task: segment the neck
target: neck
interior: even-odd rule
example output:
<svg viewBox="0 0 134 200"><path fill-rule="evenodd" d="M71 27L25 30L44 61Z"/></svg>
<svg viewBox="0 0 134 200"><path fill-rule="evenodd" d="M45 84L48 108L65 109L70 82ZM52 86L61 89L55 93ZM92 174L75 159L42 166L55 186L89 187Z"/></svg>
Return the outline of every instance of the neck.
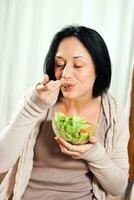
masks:
<svg viewBox="0 0 134 200"><path fill-rule="evenodd" d="M68 98L64 99L63 97L62 102L64 106L66 111L74 115L80 113L82 113L83 109L88 107L88 108L92 106L94 102L95 98L91 97L86 97L88 98L80 98L76 100L77 99L73 100L75 99L66 99Z"/></svg>
<svg viewBox="0 0 134 200"><path fill-rule="evenodd" d="M101 105L101 96L99 96L95 98L88 98L76 99L78 100L64 98L57 104L55 108L55 112L62 112L66 115L79 115L84 117L86 121L87 121L93 124L97 124L99 117Z"/></svg>

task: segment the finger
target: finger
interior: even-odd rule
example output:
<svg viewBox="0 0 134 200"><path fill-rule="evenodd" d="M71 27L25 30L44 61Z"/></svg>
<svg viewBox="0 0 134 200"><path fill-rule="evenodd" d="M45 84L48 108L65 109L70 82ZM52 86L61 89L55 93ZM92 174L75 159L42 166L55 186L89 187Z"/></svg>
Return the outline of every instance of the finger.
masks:
<svg viewBox="0 0 134 200"><path fill-rule="evenodd" d="M41 79L39 83L40 85L44 85L48 83L49 81L49 76L46 74L44 74L44 75Z"/></svg>
<svg viewBox="0 0 134 200"><path fill-rule="evenodd" d="M72 156L72 158L76 159L80 159L80 157L78 156Z"/></svg>
<svg viewBox="0 0 134 200"><path fill-rule="evenodd" d="M48 90L50 90L54 87L55 83L55 81L54 80L50 80L47 84L48 85L46 85Z"/></svg>
<svg viewBox="0 0 134 200"><path fill-rule="evenodd" d="M47 82L49 83L45 82L47 83L43 82L39 82L39 88L43 90L44 91L52 90L55 84L55 81L51 80L52 81Z"/></svg>
<svg viewBox="0 0 134 200"><path fill-rule="evenodd" d="M62 144L66 149L70 150L69 151L82 153L82 149L81 151L82 147L81 149L82 146L80 145L73 145L63 139L64 138L58 137L57 139L61 145ZM88 143L88 145L89 145L89 144Z"/></svg>
<svg viewBox="0 0 134 200"><path fill-rule="evenodd" d="M69 143L62 138L58 136L56 138L59 142L60 144L64 146L64 147L70 151L75 152L82 154L86 152L88 150L94 145L89 143L88 144L78 145L73 145Z"/></svg>
<svg viewBox="0 0 134 200"><path fill-rule="evenodd" d="M62 83L62 82L63 81L59 80L54 81L53 80L49 81L49 83L47 85L47 87L50 91L50 89L55 91L59 90Z"/></svg>
<svg viewBox="0 0 134 200"><path fill-rule="evenodd" d="M96 143L96 137L91 135L89 138L89 143L94 144Z"/></svg>
<svg viewBox="0 0 134 200"><path fill-rule="evenodd" d="M72 146L74 145L72 145L68 142L66 141L62 138L58 136L57 138L56 136L56 139L61 145L65 147L69 150L71 151L75 151L75 148Z"/></svg>
<svg viewBox="0 0 134 200"><path fill-rule="evenodd" d="M46 74L45 73L42 81L44 84L45 84L49 82L49 76Z"/></svg>
<svg viewBox="0 0 134 200"><path fill-rule="evenodd" d="M66 82L65 78L61 78L60 80L61 84L67 83Z"/></svg>
<svg viewBox="0 0 134 200"><path fill-rule="evenodd" d="M70 156L74 156L75 157L76 156L77 157L81 155L79 152L74 152L69 150L63 146L61 145L63 144L58 143L60 147L62 153L63 153Z"/></svg>
<svg viewBox="0 0 134 200"><path fill-rule="evenodd" d="M55 81L55 87L59 88L61 85L65 83L65 81L62 77L62 79L58 80Z"/></svg>
<svg viewBox="0 0 134 200"><path fill-rule="evenodd" d="M46 74L41 78L40 82L37 83L36 87L39 89L43 89L44 88L44 84L45 86L49 81L49 76Z"/></svg>
<svg viewBox="0 0 134 200"><path fill-rule="evenodd" d="M40 86L37 88L42 89L45 91L50 90L56 90L56 91L60 89L60 87L64 82L65 84L65 80L66 79L62 78L59 80L54 81L54 80L49 81L49 76L46 74L45 74L41 82L37 83L39 84L36 84Z"/></svg>

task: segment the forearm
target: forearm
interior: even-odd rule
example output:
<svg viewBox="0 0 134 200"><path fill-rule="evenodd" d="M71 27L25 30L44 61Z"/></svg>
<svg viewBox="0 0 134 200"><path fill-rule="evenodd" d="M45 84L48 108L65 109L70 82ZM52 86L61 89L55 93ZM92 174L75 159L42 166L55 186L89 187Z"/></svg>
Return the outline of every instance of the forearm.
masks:
<svg viewBox="0 0 134 200"><path fill-rule="evenodd" d="M40 99L36 90L34 88L33 90L28 92L21 104L17 109L12 118L10 122L0 134L0 172L6 171L15 163L18 158L24 146L24 145L28 138L32 130L40 119L44 116L45 116L47 112L48 106L44 104L43 100Z"/></svg>
<svg viewBox="0 0 134 200"><path fill-rule="evenodd" d="M121 154L120 156L120 160L118 157L116 163L116 159L110 159L106 153L104 147L98 142L95 146L83 155L82 158L86 160L89 166L89 168L97 179L98 181L104 189L106 191L110 193L115 196L120 194L125 190L127 183L128 175L127 171L128 173L127 156L126 158L126 162L124 157L122 162L121 159ZM120 163L123 162L124 164L124 166Z"/></svg>

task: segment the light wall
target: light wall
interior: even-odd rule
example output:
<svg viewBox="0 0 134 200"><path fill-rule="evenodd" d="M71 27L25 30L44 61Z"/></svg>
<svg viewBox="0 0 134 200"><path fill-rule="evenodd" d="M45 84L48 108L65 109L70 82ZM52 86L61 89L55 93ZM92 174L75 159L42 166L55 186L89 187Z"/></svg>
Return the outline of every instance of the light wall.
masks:
<svg viewBox="0 0 134 200"><path fill-rule="evenodd" d="M131 83L131 77L134 49L134 0L67 0L0 0L0 88L1 86L0 92L1 96L0 101L0 127L2 128L5 123L9 120L18 101L23 95L27 88L39 81L43 73L42 68L45 56L51 40L53 36L59 29L68 24L77 24L84 25L97 30L103 37L107 44L111 56L113 73L110 91L120 104L124 106L127 116L129 116Z"/></svg>

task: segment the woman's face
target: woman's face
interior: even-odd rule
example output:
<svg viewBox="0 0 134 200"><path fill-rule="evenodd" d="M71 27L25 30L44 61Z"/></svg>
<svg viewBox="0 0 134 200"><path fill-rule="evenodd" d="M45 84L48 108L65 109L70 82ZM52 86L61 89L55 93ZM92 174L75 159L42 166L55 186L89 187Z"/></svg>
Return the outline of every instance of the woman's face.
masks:
<svg viewBox="0 0 134 200"><path fill-rule="evenodd" d="M62 78L63 77L65 78L66 82L61 88L62 93L65 98L74 99L82 97L92 97L92 93L94 82L96 77L95 70L95 66L90 55L82 43L75 37L69 37L62 40L58 48L57 52L55 56L55 76L57 80Z"/></svg>

